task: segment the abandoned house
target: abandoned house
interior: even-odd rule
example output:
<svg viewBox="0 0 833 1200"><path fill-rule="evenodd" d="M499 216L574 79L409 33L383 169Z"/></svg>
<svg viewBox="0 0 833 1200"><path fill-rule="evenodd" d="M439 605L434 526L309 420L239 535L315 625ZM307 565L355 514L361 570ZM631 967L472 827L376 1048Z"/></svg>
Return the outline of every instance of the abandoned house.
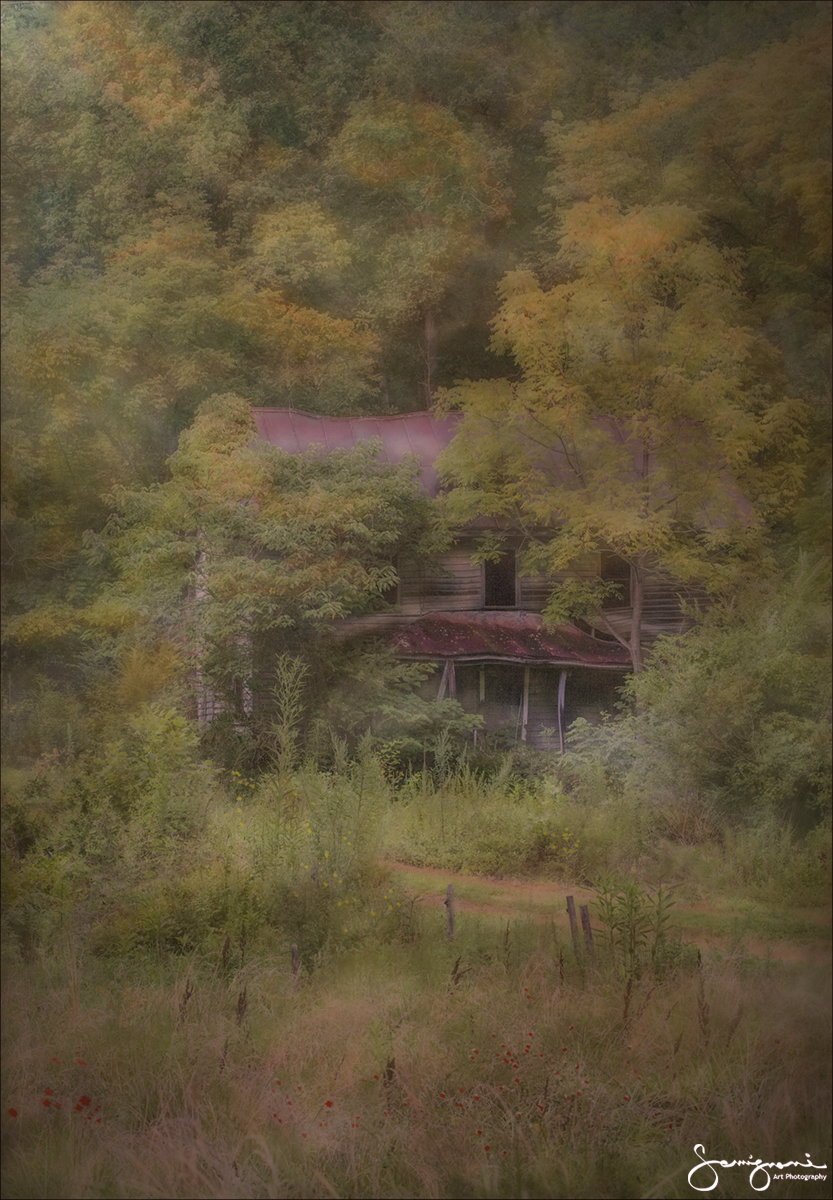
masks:
<svg viewBox="0 0 833 1200"><path fill-rule="evenodd" d="M398 562L399 583L384 610L344 621L346 633L384 638L402 659L435 663L438 670L428 683L438 698L456 698L466 711L482 715L485 729L535 748L564 751L569 724L580 717L597 722L602 712L611 710L631 661L625 648L602 628L584 622L547 629L540 614L556 579L522 573L518 546L507 541L500 562L474 562L479 527L462 528L455 542L430 569L417 562ZM456 434L455 416L440 417L430 412L362 418L316 416L286 408L259 408L252 411L260 438L292 454L318 446L325 450L346 449L372 437L381 443L380 460L395 463L412 453L420 459L422 487L434 497L440 486L435 460ZM658 576L646 587L643 627L648 642L663 633L682 632L688 626L680 605L683 589ZM577 565L578 572L599 575L620 584L618 598L604 611L607 621L629 623L629 567L609 554L594 554Z"/></svg>

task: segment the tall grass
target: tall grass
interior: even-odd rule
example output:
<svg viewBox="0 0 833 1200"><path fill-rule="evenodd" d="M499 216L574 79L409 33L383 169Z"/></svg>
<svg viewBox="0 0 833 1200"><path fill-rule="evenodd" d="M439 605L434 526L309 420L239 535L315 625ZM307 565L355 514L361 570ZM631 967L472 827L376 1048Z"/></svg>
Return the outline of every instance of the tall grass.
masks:
<svg viewBox="0 0 833 1200"><path fill-rule="evenodd" d="M830 986L810 971L791 973L707 958L698 969L629 982L616 974L583 973L562 954L551 930L519 927L524 953L507 957L499 927L473 918L453 948L427 927L417 942L366 945L332 958L294 990L288 963L261 954L227 977L208 958L137 956L115 968L66 944L60 954L19 967L3 991L3 1194L10 1197L555 1196L691 1195L686 1173L697 1163L692 1147L702 1142L711 1158L801 1159L808 1148L815 1163L829 1162ZM751 1196L747 1170L721 1171L721 1195ZM780 1184L779 1197L823 1195L825 1186ZM452 973L457 958L469 971Z"/></svg>
<svg viewBox="0 0 833 1200"><path fill-rule="evenodd" d="M723 845L660 841L653 815L617 791L579 802L554 781L458 771L439 784L426 773L394 782L368 748L352 763L342 754L329 774L302 767L256 778L189 768L179 727L161 718L147 721L107 769L48 771L4 801L2 1195L10 1197L688 1196L694 1144L703 1144L712 1158L829 1159L830 984L826 972L722 955L603 955L597 971L578 961L554 923L463 914L451 945L439 913L421 910L380 865L383 856L494 875L524 874L582 884L613 874L645 882L662 875L692 892L707 867L712 888L755 897L766 871L787 891L803 880L803 903L818 903L829 860L829 830L802 845L741 832ZM721 1171L720 1195L751 1196L747 1171ZM780 1182L781 1197L826 1195L827 1186ZM152 742L156 765L142 776L135 767ZM292 972L292 945L299 947L299 974Z"/></svg>

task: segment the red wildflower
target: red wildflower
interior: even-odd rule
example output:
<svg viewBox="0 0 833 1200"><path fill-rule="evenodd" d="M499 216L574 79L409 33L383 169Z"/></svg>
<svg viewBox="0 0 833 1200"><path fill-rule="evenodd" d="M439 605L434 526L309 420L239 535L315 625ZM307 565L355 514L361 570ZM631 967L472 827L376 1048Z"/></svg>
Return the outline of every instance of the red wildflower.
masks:
<svg viewBox="0 0 833 1200"><path fill-rule="evenodd" d="M8 1113L11 1117L15 1118L19 1115L17 1111L13 1108L8 1108Z"/></svg>

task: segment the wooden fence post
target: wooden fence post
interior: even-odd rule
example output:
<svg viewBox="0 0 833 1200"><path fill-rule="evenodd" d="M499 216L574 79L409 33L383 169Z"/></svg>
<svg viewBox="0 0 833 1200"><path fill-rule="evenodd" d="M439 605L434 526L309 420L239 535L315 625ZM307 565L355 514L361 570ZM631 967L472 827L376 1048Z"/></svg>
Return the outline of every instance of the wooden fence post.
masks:
<svg viewBox="0 0 833 1200"><path fill-rule="evenodd" d="M577 961L580 963L582 959L574 899L574 896L566 896L567 909L569 917L573 944Z"/></svg>
<svg viewBox="0 0 833 1200"><path fill-rule="evenodd" d="M589 913L589 909L587 905L580 905L580 911L581 921L585 936L586 944L591 964L595 969L596 963L595 951Z"/></svg>
<svg viewBox="0 0 833 1200"><path fill-rule="evenodd" d="M453 940L454 934L454 888L453 884L449 884L447 888L447 897L444 903L447 908L447 935L449 941Z"/></svg>

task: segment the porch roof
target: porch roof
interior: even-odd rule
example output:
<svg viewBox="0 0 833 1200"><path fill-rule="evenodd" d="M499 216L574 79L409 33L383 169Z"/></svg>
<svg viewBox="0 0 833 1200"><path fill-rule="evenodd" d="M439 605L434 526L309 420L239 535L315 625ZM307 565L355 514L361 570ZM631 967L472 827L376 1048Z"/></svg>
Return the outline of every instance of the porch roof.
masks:
<svg viewBox="0 0 833 1200"><path fill-rule="evenodd" d="M519 611L440 612L421 617L399 629L390 641L397 654L404 658L427 660L453 659L457 662L474 661L508 661L521 663L627 669L631 664L630 656L621 644L595 639L572 625L561 625L549 631L538 614Z"/></svg>

